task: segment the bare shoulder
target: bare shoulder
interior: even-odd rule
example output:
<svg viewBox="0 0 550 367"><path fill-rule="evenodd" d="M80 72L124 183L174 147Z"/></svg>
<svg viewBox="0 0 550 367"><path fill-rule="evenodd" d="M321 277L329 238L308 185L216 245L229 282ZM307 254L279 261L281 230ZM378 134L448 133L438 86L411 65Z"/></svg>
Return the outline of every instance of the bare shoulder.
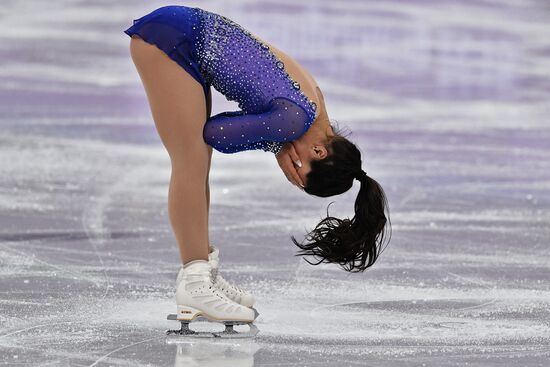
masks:
<svg viewBox="0 0 550 367"><path fill-rule="evenodd" d="M325 105L325 102L324 97L321 90L317 84L316 87L316 93L318 97L318 98L324 108Z"/></svg>

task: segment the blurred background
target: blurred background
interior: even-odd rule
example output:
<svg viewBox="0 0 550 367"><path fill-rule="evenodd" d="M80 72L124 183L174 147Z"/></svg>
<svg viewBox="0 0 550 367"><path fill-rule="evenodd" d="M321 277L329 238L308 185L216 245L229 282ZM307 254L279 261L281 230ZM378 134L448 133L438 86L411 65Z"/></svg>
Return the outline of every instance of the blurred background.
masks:
<svg viewBox="0 0 550 367"><path fill-rule="evenodd" d="M545 0L429 0L253 1L152 1L2 0L0 18L0 365L97 366L101 365L332 366L433 366L546 365L550 354L550 4ZM329 117L346 130L363 153L363 168L382 185L388 197L393 233L390 243L372 268L361 274L350 274L333 265L311 266L297 256L289 235L299 239L328 213L339 218L351 217L359 183L343 195L324 199L311 197L288 183L270 152L248 151L232 155L213 151L211 175L210 240L220 248L221 270L227 278L256 295L260 334L253 340L181 341L175 346L165 341L164 330L178 327L164 318L175 310L174 289L179 257L166 212L170 162L156 132L141 82L129 55L129 37L122 32L136 19L162 5L194 5L226 16L294 57L312 73L324 93ZM212 114L237 108L215 91Z"/></svg>

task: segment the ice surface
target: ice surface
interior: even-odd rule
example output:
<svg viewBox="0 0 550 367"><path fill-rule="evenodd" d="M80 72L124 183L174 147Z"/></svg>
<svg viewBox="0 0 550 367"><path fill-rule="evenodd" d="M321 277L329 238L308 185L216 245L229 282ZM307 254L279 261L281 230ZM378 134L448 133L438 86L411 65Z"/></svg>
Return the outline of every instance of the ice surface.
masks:
<svg viewBox="0 0 550 367"><path fill-rule="evenodd" d="M132 21L166 1L9 1L0 8L0 361L1 365L97 366L505 366L546 366L550 357L550 38L550 8L545 0L507 1L311 1L307 2L277 1L185 2L226 15L297 58L311 71L324 91L329 117L348 127L363 153L364 168L383 185L389 200L393 230L391 242L374 266L362 274L348 274L334 265L312 266L297 257L289 235L300 237L320 220L331 201L331 215L350 218L358 185L342 196L323 199L308 197L299 189L291 190L272 155L260 151L226 155L214 152L211 175L211 242L220 248L221 270L228 279L254 292L257 299L259 336L253 341L193 341L178 346L165 344L164 330L178 326L164 318L174 310L174 284L180 257L169 225L166 202L171 165L155 131L141 83L128 54L128 37L122 32ZM235 108L216 92L212 113Z"/></svg>

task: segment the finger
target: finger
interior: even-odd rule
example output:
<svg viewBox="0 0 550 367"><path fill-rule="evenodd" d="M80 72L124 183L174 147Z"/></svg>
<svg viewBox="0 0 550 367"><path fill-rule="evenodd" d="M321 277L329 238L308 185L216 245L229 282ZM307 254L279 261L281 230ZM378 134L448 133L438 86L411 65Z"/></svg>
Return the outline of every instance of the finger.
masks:
<svg viewBox="0 0 550 367"><path fill-rule="evenodd" d="M298 186L290 174L285 174L286 177L289 182L294 185Z"/></svg>
<svg viewBox="0 0 550 367"><path fill-rule="evenodd" d="M298 187L303 188L304 186L302 181L294 165L289 165L288 170L287 172L289 173L295 183Z"/></svg>
<svg viewBox="0 0 550 367"><path fill-rule="evenodd" d="M296 184L300 189L304 188L304 185L300 177L297 173L298 172L295 172L294 177L295 180L297 184Z"/></svg>
<svg viewBox="0 0 550 367"><path fill-rule="evenodd" d="M284 172L285 176L290 183L294 185L299 186L299 185L295 180L291 173L290 173L288 168L284 168L286 169L282 172Z"/></svg>
<svg viewBox="0 0 550 367"><path fill-rule="evenodd" d="M285 175L288 181L292 184L298 186L291 174L287 171L285 171Z"/></svg>
<svg viewBox="0 0 550 367"><path fill-rule="evenodd" d="M288 172L292 177L296 184L299 188L303 188L304 186L304 184L297 171L296 165L295 167L294 164L290 164L288 168ZM290 151L294 151L295 155L296 153L295 151L292 147Z"/></svg>
<svg viewBox="0 0 550 367"><path fill-rule="evenodd" d="M299 187L301 187L301 181L299 176L294 165L290 156L291 155L287 155L287 157L284 161L283 166L284 164L284 171L285 173L293 184Z"/></svg>
<svg viewBox="0 0 550 367"><path fill-rule="evenodd" d="M289 154L292 160L298 167L302 167L302 163L293 145L294 144L289 144Z"/></svg>
<svg viewBox="0 0 550 367"><path fill-rule="evenodd" d="M283 172L288 180L294 185L302 189L302 183L300 178L292 161L292 159L288 153L283 157L279 157L278 162Z"/></svg>

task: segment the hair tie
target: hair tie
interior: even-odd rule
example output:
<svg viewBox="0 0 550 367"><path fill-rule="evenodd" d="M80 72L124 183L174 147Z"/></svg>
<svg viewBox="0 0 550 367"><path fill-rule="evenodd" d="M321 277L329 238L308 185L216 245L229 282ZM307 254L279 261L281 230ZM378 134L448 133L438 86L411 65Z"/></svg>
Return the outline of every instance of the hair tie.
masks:
<svg viewBox="0 0 550 367"><path fill-rule="evenodd" d="M358 180L361 181L365 178L367 177L367 172L362 169L358 171L357 171L354 177Z"/></svg>

